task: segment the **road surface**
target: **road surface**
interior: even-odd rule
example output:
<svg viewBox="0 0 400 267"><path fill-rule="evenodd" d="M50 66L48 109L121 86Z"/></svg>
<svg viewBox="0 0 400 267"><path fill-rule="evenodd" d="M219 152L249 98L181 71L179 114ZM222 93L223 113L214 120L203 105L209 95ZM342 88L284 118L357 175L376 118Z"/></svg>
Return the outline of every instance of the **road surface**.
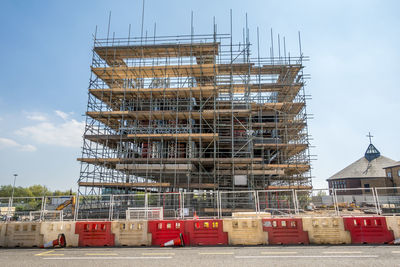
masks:
<svg viewBox="0 0 400 267"><path fill-rule="evenodd" d="M172 248L143 247L81 248L47 249L38 249L34 248L28 249L19 248L11 249L0 248L0 266L77 266L82 267L97 266L201 266L205 267L218 266L238 266L242 267L261 266L351 266L400 266L400 246L370 246L366 245L360 246L349 245L345 246L330 246L265 246L243 247L194 247Z"/></svg>

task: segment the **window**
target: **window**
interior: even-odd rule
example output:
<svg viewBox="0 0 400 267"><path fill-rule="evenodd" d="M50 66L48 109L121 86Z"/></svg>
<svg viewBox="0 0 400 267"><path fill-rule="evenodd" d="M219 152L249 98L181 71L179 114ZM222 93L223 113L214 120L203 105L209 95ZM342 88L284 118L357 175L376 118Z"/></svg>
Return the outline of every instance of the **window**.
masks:
<svg viewBox="0 0 400 267"><path fill-rule="evenodd" d="M369 190L370 186L370 184L364 184L364 188L366 188L365 191L366 192L370 192L370 188ZM367 188L368 188L368 189L367 190Z"/></svg>
<svg viewBox="0 0 400 267"><path fill-rule="evenodd" d="M400 168L397 173L398 177L400 177Z"/></svg>
<svg viewBox="0 0 400 267"><path fill-rule="evenodd" d="M387 177L391 178L392 177L392 173L390 172L391 171L387 172Z"/></svg>

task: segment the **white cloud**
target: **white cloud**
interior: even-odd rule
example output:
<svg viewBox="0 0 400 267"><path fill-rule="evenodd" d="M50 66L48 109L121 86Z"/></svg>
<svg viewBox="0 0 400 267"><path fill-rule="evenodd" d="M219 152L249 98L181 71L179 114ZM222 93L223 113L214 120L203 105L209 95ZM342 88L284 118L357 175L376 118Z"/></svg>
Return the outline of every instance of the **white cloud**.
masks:
<svg viewBox="0 0 400 267"><path fill-rule="evenodd" d="M65 120L67 120L69 116L70 115L62 111L57 110L55 111L56 115Z"/></svg>
<svg viewBox="0 0 400 267"><path fill-rule="evenodd" d="M0 138L0 147L4 148L5 147L14 147L20 145L17 142L11 139L5 138Z"/></svg>
<svg viewBox="0 0 400 267"><path fill-rule="evenodd" d="M27 117L29 120L38 121L46 121L47 119L47 117L43 115L39 114L30 114L32 115L28 115Z"/></svg>
<svg viewBox="0 0 400 267"><path fill-rule="evenodd" d="M0 136L0 149L11 148L15 148L21 151L25 151L30 152L36 151L36 147L32 145L28 144L29 145L24 145L20 144L14 140L6 138L1 138Z"/></svg>
<svg viewBox="0 0 400 267"><path fill-rule="evenodd" d="M31 138L35 142L39 144L53 145L57 146L68 147L79 147L82 142L82 135L84 130L85 122L80 122L74 119L69 119L69 115L67 113L60 111L55 111L56 115L60 117L64 120L62 123L58 123L50 121L42 122L32 126L24 127L15 132L19 135L27 138Z"/></svg>
<svg viewBox="0 0 400 267"><path fill-rule="evenodd" d="M30 152L36 151L38 149L34 146L29 144L27 145L22 145L20 148L21 151L25 151Z"/></svg>

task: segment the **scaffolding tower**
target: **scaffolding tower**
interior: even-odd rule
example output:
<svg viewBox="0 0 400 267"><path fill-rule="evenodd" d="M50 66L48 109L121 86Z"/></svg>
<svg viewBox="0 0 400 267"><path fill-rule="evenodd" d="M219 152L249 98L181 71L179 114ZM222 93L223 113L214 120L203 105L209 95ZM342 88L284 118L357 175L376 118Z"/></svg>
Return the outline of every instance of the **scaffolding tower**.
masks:
<svg viewBox="0 0 400 267"><path fill-rule="evenodd" d="M95 38L94 43L83 146L79 182L79 195L124 194L141 191L148 192L186 192L202 190L227 191L269 189L311 189L309 142L307 126L306 97L304 92L303 55L296 57L284 56L263 58L251 55L249 37L244 38L243 44L232 44L232 34L217 34L193 35L142 38Z"/></svg>

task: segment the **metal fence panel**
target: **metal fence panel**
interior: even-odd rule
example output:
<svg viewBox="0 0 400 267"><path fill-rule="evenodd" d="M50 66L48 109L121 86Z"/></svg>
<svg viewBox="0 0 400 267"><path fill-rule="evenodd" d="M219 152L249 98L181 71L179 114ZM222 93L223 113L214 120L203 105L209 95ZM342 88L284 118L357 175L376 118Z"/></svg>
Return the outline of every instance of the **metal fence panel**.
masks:
<svg viewBox="0 0 400 267"><path fill-rule="evenodd" d="M11 213L15 210L11 210L10 204L11 198L7 197L0 197L0 221L4 221L8 220L9 217L10 219Z"/></svg>
<svg viewBox="0 0 400 267"><path fill-rule="evenodd" d="M310 216L333 216L337 215L337 209L334 194L332 189L312 189L310 190L295 190L296 202L297 210L299 215Z"/></svg>
<svg viewBox="0 0 400 267"><path fill-rule="evenodd" d="M299 214L310 216L331 215L336 215L337 213L335 200L333 190L325 189L312 189L310 190L296 190L295 195L296 193L296 198Z"/></svg>
<svg viewBox="0 0 400 267"><path fill-rule="evenodd" d="M377 203L378 210L381 215L400 215L400 187L384 187L382 188L375 188Z"/></svg>
<svg viewBox="0 0 400 267"><path fill-rule="evenodd" d="M139 208L146 209L147 205L147 194L143 192L138 192L138 193L126 195L113 195L112 197L111 214L112 214L111 219L114 220L126 219L126 211L130 208Z"/></svg>
<svg viewBox="0 0 400 267"><path fill-rule="evenodd" d="M356 215L360 216L365 215L378 214L375 192L374 188L353 188L351 189L334 189L334 194L338 211L338 215Z"/></svg>
<svg viewBox="0 0 400 267"><path fill-rule="evenodd" d="M82 195L75 198L75 206L72 200L73 196L20 197L10 198L6 197L0 198L0 210L1 220L81 220L115 220L126 219L126 214L129 209L143 210L146 217L146 211L153 210L159 212L155 216L166 219L189 218L197 217L202 218L213 218L230 217L233 213L244 212L268 212L275 216L286 216L295 214L309 216L356 215L360 216L373 214L392 215L400 215L400 187L379 187L375 188L335 189L291 190L228 191L203 191L195 192L147 193L141 192L125 195Z"/></svg>
<svg viewBox="0 0 400 267"><path fill-rule="evenodd" d="M257 212L257 198L256 191L229 191L225 192L219 191L220 209L220 213L222 217L227 217L232 216L233 213L244 212Z"/></svg>
<svg viewBox="0 0 400 267"><path fill-rule="evenodd" d="M200 218L219 218L218 192L211 192L201 191L199 192L187 192L183 193L183 217L190 218L197 216Z"/></svg>
<svg viewBox="0 0 400 267"><path fill-rule="evenodd" d="M82 195L77 198L77 205L75 217L76 220L110 220L111 214L111 195L86 195L84 196Z"/></svg>
<svg viewBox="0 0 400 267"><path fill-rule="evenodd" d="M169 193L148 193L147 196L147 207L152 208L156 208L160 207L163 208L163 218L166 219L171 219L182 218L182 204L181 193L177 192Z"/></svg>
<svg viewBox="0 0 400 267"><path fill-rule="evenodd" d="M73 220L74 218L75 209L76 201L76 197L71 195L67 196L48 196L44 197L43 211L48 211L42 215L42 220L60 220L59 216L62 214L62 220ZM62 210L62 213L58 212Z"/></svg>
<svg viewBox="0 0 400 267"><path fill-rule="evenodd" d="M260 190L262 191L257 191L258 211L271 213L271 215L281 215L285 216L286 215L295 214L296 210L294 190Z"/></svg>
<svg viewBox="0 0 400 267"><path fill-rule="evenodd" d="M30 220L30 212L39 212L44 209L43 208L43 197L15 197L10 199L10 201L9 208L10 206L9 216L11 220L26 221ZM38 216L37 220L40 220L41 218L42 217Z"/></svg>

